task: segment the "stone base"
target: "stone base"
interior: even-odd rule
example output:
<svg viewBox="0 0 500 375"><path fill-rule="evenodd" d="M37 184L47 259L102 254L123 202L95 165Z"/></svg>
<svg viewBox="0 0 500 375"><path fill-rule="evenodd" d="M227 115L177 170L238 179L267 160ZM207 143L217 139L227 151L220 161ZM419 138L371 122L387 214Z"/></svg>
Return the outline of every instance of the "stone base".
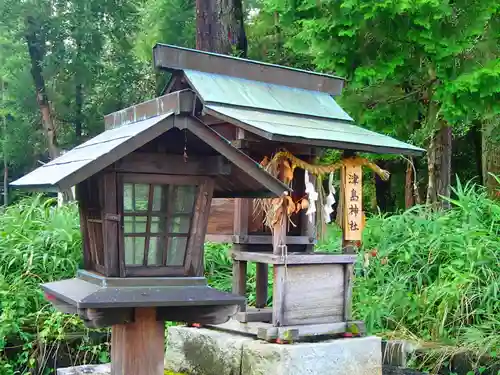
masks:
<svg viewBox="0 0 500 375"><path fill-rule="evenodd" d="M165 368L174 372L186 373L192 375L352 375L382 375L381 339L376 337L368 337L332 340L314 343L300 343L288 345L273 344L240 335L205 328L170 327L168 331L168 339L165 361Z"/></svg>

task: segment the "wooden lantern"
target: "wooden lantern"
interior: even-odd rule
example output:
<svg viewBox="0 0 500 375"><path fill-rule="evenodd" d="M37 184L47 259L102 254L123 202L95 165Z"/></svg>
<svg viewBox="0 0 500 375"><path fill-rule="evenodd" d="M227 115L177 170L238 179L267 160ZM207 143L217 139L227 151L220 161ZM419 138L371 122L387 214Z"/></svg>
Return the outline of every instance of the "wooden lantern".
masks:
<svg viewBox="0 0 500 375"><path fill-rule="evenodd" d="M112 327L112 375L163 375L164 335L164 321L184 322L190 324L222 324L245 306L245 297L222 292L208 286L204 275L203 256L204 242L212 197L256 196L280 196L289 192L289 188L263 170L250 158L232 146L222 137L192 115L196 96L192 91L182 90L124 110L142 114L141 119L129 120L127 116L122 122L13 183L14 186L45 190L55 188L62 190L75 186L79 208L83 247L84 268L73 279L51 282L42 285L48 300L57 308L65 313L78 314L89 328Z"/></svg>

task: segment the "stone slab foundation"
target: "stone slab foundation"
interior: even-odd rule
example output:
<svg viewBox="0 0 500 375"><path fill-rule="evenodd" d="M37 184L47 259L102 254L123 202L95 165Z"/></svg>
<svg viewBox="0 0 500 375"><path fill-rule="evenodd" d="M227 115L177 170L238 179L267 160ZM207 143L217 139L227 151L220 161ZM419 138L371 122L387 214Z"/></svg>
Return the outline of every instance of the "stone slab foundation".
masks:
<svg viewBox="0 0 500 375"><path fill-rule="evenodd" d="M165 361L165 368L170 371L197 375L376 375L382 375L381 339L377 337L368 337L326 341L314 343L300 343L288 345L272 344L252 338L215 330L183 327L170 327L168 333L168 340Z"/></svg>
<svg viewBox="0 0 500 375"><path fill-rule="evenodd" d="M165 369L175 373L182 373L192 375L382 375L382 362L381 339L377 337L352 338L311 343L300 343L288 345L272 344L249 337L210 329L180 327L169 327L165 360ZM110 365L99 365L95 366L83 366L57 370L57 375L110 375Z"/></svg>

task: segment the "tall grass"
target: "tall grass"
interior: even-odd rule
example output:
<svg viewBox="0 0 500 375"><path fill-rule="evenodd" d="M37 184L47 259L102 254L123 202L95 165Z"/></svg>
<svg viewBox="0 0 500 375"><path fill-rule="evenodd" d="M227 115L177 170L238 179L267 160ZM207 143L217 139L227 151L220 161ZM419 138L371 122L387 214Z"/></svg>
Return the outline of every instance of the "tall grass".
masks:
<svg viewBox="0 0 500 375"><path fill-rule="evenodd" d="M364 249L369 250L376 249L377 257L372 260L364 276L356 278L354 300L355 313L367 323L370 330L400 336L412 337L422 341L439 344L438 347L446 351L467 349L480 355L491 354L495 358L500 341L500 204L490 199L482 187L469 183L464 186L459 181L453 190L452 209L445 212L434 212L423 207L416 207L399 215L389 217L379 216L370 218L364 236Z"/></svg>
<svg viewBox="0 0 500 375"><path fill-rule="evenodd" d="M0 215L0 374L7 375L16 373L23 374L38 367L42 374L47 367L44 362L48 360L63 342L76 333L83 338L75 345L82 349L88 344L88 333L76 317L56 313L45 300L39 284L50 281L73 277L81 261L81 240L78 217L74 205L57 208L55 199L45 199L39 196L32 198L26 198L4 210ZM82 355L89 355L88 351L82 351ZM97 348L89 348L97 354Z"/></svg>
<svg viewBox="0 0 500 375"><path fill-rule="evenodd" d="M424 207L416 207L398 215L369 217L367 223L357 269L363 268L363 253L376 251L377 255L371 258L369 266L356 274L353 299L353 310L356 317L364 320L370 333L413 339L447 352L466 349L480 355L485 353L494 358L500 343L500 203L489 199L483 188L470 183L463 186L458 181L451 201L452 209L445 212L434 212ZM77 363L108 360L106 343L94 342L78 318L55 312L45 300L39 283L73 277L81 261L81 241L76 205L56 207L54 200L34 197L25 199L0 213L0 375L21 374L38 369L34 374L48 373L51 364L46 363L56 350L71 341L71 361ZM230 292L232 267L227 245L205 244L205 269L210 285ZM336 251L340 247L339 231L332 226L327 241L318 246L321 250ZM247 294L250 303L255 302L255 266L249 266ZM271 300L272 278L270 274L269 293Z"/></svg>

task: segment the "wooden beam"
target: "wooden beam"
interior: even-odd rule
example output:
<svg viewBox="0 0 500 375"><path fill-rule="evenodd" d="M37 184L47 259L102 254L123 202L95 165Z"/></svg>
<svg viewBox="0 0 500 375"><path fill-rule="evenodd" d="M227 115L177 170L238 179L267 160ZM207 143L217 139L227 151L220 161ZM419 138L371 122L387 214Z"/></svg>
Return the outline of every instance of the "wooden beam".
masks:
<svg viewBox="0 0 500 375"><path fill-rule="evenodd" d="M83 246L83 257L84 267L89 270L93 268L91 250L89 233L88 232L88 207L88 181L84 181L76 185L75 194L78 202L80 225L80 230L82 238Z"/></svg>
<svg viewBox="0 0 500 375"><path fill-rule="evenodd" d="M255 304L258 309L263 308L267 305L268 293L268 279L269 265L265 263L256 263L256 302Z"/></svg>
<svg viewBox="0 0 500 375"><path fill-rule="evenodd" d="M288 253L286 260L281 255L259 252L252 252L232 250L231 253L231 257L236 260L279 265L296 265L319 264L354 264L356 261L356 255L346 254L334 254L312 253L307 254L301 253Z"/></svg>
<svg viewBox="0 0 500 375"><path fill-rule="evenodd" d="M347 184L346 168L342 166L341 170L340 199L342 199L341 207L343 212L341 212L342 218L342 252L345 254L356 254L356 246L355 241L346 240L346 231L348 203L346 199L345 191ZM344 267L344 298L343 305L344 313L343 311L344 320L348 321L352 319L352 291L353 287L352 283L352 279L354 275L354 264L346 264ZM352 151L343 151L343 159L353 157L357 154ZM362 195L360 194L360 200Z"/></svg>
<svg viewBox="0 0 500 375"><path fill-rule="evenodd" d="M204 237L206 242L219 243L232 243L233 241L233 235L229 234L208 234Z"/></svg>
<svg viewBox="0 0 500 375"><path fill-rule="evenodd" d="M114 164L114 169L119 172L137 172L158 174L181 175L198 175L207 176L230 175L232 170L231 165L223 156L208 156L202 157L192 156L186 161L182 155L165 154L157 153L138 153L136 152L128 155Z"/></svg>
<svg viewBox="0 0 500 375"><path fill-rule="evenodd" d="M214 187L214 180L210 178L205 180L199 188L199 192L195 204L195 209L192 221L192 227L190 230L191 234L189 239L188 244L185 262L187 276L198 276L200 277L204 275L204 241L207 228L210 211L210 207L212 199Z"/></svg>
<svg viewBox="0 0 500 375"><path fill-rule="evenodd" d="M245 296L246 292L246 283L247 265L247 261L239 261L235 260L233 263L233 278L232 293L242 296Z"/></svg>
<svg viewBox="0 0 500 375"><path fill-rule="evenodd" d="M246 245L272 245L272 235L256 235L250 234L245 236L241 235L221 234L206 234L206 242L223 243L230 243ZM303 236L287 236L286 241L287 245L310 245L314 244L315 240L314 238Z"/></svg>
<svg viewBox="0 0 500 375"><path fill-rule="evenodd" d="M245 236L237 235L233 236L233 242L239 244L248 244L263 245L272 244L272 235L250 235ZM286 245L305 245L314 244L315 240L313 237L299 236L286 236Z"/></svg>
<svg viewBox="0 0 500 375"><path fill-rule="evenodd" d="M273 264L273 305L272 326L277 327L284 325L285 315L284 317L285 309L286 287L286 271L285 267L279 267Z"/></svg>
<svg viewBox="0 0 500 375"><path fill-rule="evenodd" d="M308 341L315 336L328 337L335 337L338 335L349 331L349 325L355 325L362 336L365 332L365 324L361 321L344 322L317 324L296 325L280 327L274 327L271 323L257 322L242 323L233 319L224 324L212 326L211 327L222 331L238 333L268 341L274 341L279 338L286 341L291 338L298 341Z"/></svg>
<svg viewBox="0 0 500 375"><path fill-rule="evenodd" d="M182 90L155 98L151 100L143 102L109 114L104 117L105 126L105 130L111 129L160 115L172 112L177 114L185 112L191 113L195 95L193 91L189 90Z"/></svg>
<svg viewBox="0 0 500 375"><path fill-rule="evenodd" d="M264 153L269 153L269 150L273 150L283 148L297 156L306 156L315 155L315 147L310 146L291 143L276 142L254 135L255 139L248 139L232 140L231 143L235 148L242 149L248 149L254 151L252 152L258 151ZM249 132L245 133L248 134L253 135Z"/></svg>
<svg viewBox="0 0 500 375"><path fill-rule="evenodd" d="M231 162L244 171L257 182L277 196L281 196L290 192L290 189L284 184L276 179L268 173L256 162L247 155L231 146L229 142L217 133L196 119L186 116L182 122L181 118L176 118L175 126L180 129L186 128L216 151L223 155Z"/></svg>
<svg viewBox="0 0 500 375"><path fill-rule="evenodd" d="M111 362L111 373L114 375L139 375L143 374L154 375L164 375L164 359L165 335L164 322L156 320L156 308L137 308L135 311L135 320L133 323L116 325L112 326Z"/></svg>
<svg viewBox="0 0 500 375"><path fill-rule="evenodd" d="M272 308L250 308L245 312L240 312L235 315L235 319L241 323L258 322L264 322L268 323L272 321Z"/></svg>
<svg viewBox="0 0 500 375"><path fill-rule="evenodd" d="M153 49L155 68L176 71L188 69L257 81L315 91L325 92L335 95L340 95L344 84L344 79L335 76L271 64L207 52L157 43Z"/></svg>
<svg viewBox="0 0 500 375"><path fill-rule="evenodd" d="M102 231L103 230L104 247L105 275L108 276L119 276L120 271L119 258L119 239L122 234L120 228L120 217L118 209L118 204L117 191L119 187L121 189L117 181L117 176L115 172L107 172L102 177L103 181L100 186L104 199L104 205L101 217L103 221Z"/></svg>
<svg viewBox="0 0 500 375"><path fill-rule="evenodd" d="M257 338L268 341L273 341L279 339L286 342L289 341L293 341L310 338L316 336L333 336L342 334L349 331L348 328L348 324L356 325L361 335L365 332L365 327L364 322L359 321L348 323L344 322L321 324L298 325L279 327L260 327L257 331Z"/></svg>

